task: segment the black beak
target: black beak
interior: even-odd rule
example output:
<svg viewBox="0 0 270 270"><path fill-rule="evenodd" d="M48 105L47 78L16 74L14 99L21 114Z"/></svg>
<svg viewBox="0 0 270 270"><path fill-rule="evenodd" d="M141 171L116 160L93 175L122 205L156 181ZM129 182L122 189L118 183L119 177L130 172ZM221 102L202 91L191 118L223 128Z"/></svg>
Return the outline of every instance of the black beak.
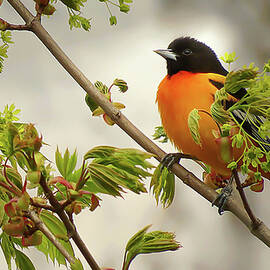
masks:
<svg viewBox="0 0 270 270"><path fill-rule="evenodd" d="M167 59L171 59L172 60L177 61L177 54L175 53L170 49L162 49L158 50L154 50L154 52L155 52L167 60Z"/></svg>

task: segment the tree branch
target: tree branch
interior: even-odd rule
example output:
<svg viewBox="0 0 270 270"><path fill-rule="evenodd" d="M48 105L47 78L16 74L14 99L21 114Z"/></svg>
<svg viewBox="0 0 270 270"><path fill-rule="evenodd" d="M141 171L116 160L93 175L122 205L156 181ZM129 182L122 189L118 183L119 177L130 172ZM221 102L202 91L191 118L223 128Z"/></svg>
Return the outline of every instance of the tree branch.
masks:
<svg viewBox="0 0 270 270"><path fill-rule="evenodd" d="M235 180L236 184L238 190L243 203L243 205L247 213L250 218L252 223L253 223L253 227L255 228L260 225L260 221L256 218L251 209L249 205L246 197L242 186L241 185L241 184L238 173L236 169L235 168L232 172L233 176Z"/></svg>
<svg viewBox="0 0 270 270"><path fill-rule="evenodd" d="M44 192L50 203L53 207L55 212L57 214L64 224L67 230L68 234L69 237L72 238L75 243L90 266L92 270L101 270L89 251L88 249L82 240L76 229L69 219L61 204L58 202L50 188L49 188L43 175L41 175L40 184L44 191Z"/></svg>
<svg viewBox="0 0 270 270"><path fill-rule="evenodd" d="M101 106L108 116L112 118L113 121L143 148L147 151L154 154L159 161L164 157L165 152L156 145L137 128L117 109L101 94L78 68L74 64L61 49L39 22L32 23L32 30L36 35L54 56L57 60L73 78L89 95L99 106ZM234 199L231 198L227 201L225 209L231 212L243 222L243 223L251 232L254 235L270 247L270 230L262 221L257 228L253 228L252 223L243 206L238 204ZM174 164L172 168L173 173L181 179L186 184L210 202L214 201L217 196L216 192L207 186L190 172L180 165ZM27 22L29 22L29 18L32 16L21 3L19 0L7 0L25 20Z"/></svg>
<svg viewBox="0 0 270 270"><path fill-rule="evenodd" d="M45 225L35 212L36 211L29 211L27 215L28 215L31 220L33 220L36 226L55 246L68 261L71 264L75 263L75 260L67 251L58 240Z"/></svg>

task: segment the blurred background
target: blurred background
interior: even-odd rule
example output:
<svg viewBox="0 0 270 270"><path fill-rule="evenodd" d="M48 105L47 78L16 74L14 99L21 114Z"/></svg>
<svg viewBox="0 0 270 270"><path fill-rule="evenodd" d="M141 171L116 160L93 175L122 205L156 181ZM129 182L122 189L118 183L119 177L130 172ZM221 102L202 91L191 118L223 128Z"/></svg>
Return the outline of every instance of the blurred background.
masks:
<svg viewBox="0 0 270 270"><path fill-rule="evenodd" d="M166 72L165 60L153 53L154 49L166 48L173 39L180 36L192 36L204 42L214 49L218 56L235 51L239 58L233 69L254 61L260 68L270 57L270 2L266 0L249 1L245 0L204 0L150 0L146 1L135 1L129 14L119 14L118 10L111 9L118 18L117 26L110 26L108 19L109 15L104 4L97 1L88 1L87 7L83 10L85 17L91 17L92 28L89 33L82 30L69 30L67 13L65 8L58 2L56 14L50 18L43 17L43 25L74 62L87 76L93 82L99 80L110 85L115 78L122 78L128 82L129 91L124 94L113 92L113 100L124 103L126 107L123 113L149 137L154 133L154 127L160 124L155 98L157 87ZM250 234L246 228L229 213L219 216L216 208L181 182L177 180L175 201L168 209L163 209L155 203L153 196L147 194L139 196L129 193L124 196L124 200L103 196L102 206L92 213L86 209L75 219L79 232L100 266L121 269L124 248L127 241L133 234L148 224L153 224L152 229L176 232L177 240L184 246L179 251L152 255L142 255L135 259L130 269L160 270L167 269L203 270L217 269L221 270L234 269L269 269L269 248ZM72 151L77 150L80 160L86 151L97 145L111 145L119 147L139 147L116 126L108 127L101 118L92 118L89 110L84 102L84 92L62 68L33 34L26 32L13 32L15 44L10 47L1 80L0 111L7 104L13 103L22 110L21 119L35 124L49 146L44 146L43 153L52 161L57 145L63 152L67 146ZM267 182L263 193L246 192L255 214L270 227L269 183ZM28 252L38 270L65 269L47 262L45 256L30 248ZM0 9L0 17L11 23L23 23L9 4L5 0ZM182 161L184 166L200 177L202 172L192 161ZM171 144L161 145L165 151L171 152L176 151ZM2 252L0 251L1 270L7 269ZM33 1L24 1L32 12ZM84 259L77 253L87 269Z"/></svg>

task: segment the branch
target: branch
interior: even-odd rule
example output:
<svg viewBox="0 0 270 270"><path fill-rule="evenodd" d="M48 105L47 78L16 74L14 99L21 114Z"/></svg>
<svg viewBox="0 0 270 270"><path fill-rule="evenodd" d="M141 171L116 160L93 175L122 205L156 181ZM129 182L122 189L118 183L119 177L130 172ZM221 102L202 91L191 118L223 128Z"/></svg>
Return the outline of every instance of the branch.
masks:
<svg viewBox="0 0 270 270"><path fill-rule="evenodd" d="M74 64L62 50L54 40L42 26L39 22L32 23L32 30L35 34L54 56L57 60L73 78L106 113L114 122L144 149L149 152L155 154L157 160L160 161L164 157L166 153L149 139L124 116L119 110L112 106L110 102L101 94L78 68ZM242 221L242 222L251 232L254 235L270 247L270 230L262 221L257 228L253 228L252 223L243 206L238 204L236 200L229 198L226 204L226 210L231 212ZM212 189L207 186L190 172L180 165L174 164L171 171L182 180L186 184L210 202L212 202L217 197L217 193ZM28 10L23 6L19 0L7 0L26 21L32 16Z"/></svg>
<svg viewBox="0 0 270 270"><path fill-rule="evenodd" d="M53 207L55 212L57 214L64 224L67 230L68 234L68 236L72 238L75 243L90 266L93 270L101 270L89 251L84 243L81 238L76 229L69 219L61 204L58 202L50 188L48 186L46 180L43 175L41 175L40 184L44 191L44 192L50 203Z"/></svg>
<svg viewBox="0 0 270 270"><path fill-rule="evenodd" d="M67 251L58 240L45 225L35 212L36 211L29 211L27 215L28 215L31 220L33 220L36 226L55 246L68 261L71 264L75 263L75 260Z"/></svg>
<svg viewBox="0 0 270 270"><path fill-rule="evenodd" d="M238 190L243 203L245 209L248 215L249 216L254 228L255 228L260 225L260 221L256 218L251 209L249 205L246 197L242 186L241 185L241 184L238 173L236 169L235 168L232 172L233 176L235 180L236 184Z"/></svg>
<svg viewBox="0 0 270 270"><path fill-rule="evenodd" d="M25 31L29 30L28 31L30 30L30 26L26 24L24 25L18 25L7 23L7 28L6 26L5 30L9 30L13 31L14 30L21 31Z"/></svg>

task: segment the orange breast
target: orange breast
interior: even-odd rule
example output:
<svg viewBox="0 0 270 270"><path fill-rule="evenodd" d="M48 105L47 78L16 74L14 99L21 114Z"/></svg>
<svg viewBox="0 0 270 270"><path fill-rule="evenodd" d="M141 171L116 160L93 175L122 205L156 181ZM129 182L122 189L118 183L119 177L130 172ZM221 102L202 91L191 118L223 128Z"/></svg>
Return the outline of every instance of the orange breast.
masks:
<svg viewBox="0 0 270 270"><path fill-rule="evenodd" d="M208 80L214 77L216 81L224 82L225 77L220 75L209 73L193 73L182 71L170 77L166 76L162 81L159 86L156 99L161 117L162 124L169 138L177 148L185 153L190 154L196 157L212 167L216 172L225 175L229 175L231 171L226 168L227 166L221 157L219 147L216 143L212 130L218 130L217 126L210 116L205 113L200 113L199 127L199 131L201 139L201 146L195 143L190 133L188 126L188 115L194 108L208 112L210 112L210 107L214 100L214 95L217 90Z"/></svg>

